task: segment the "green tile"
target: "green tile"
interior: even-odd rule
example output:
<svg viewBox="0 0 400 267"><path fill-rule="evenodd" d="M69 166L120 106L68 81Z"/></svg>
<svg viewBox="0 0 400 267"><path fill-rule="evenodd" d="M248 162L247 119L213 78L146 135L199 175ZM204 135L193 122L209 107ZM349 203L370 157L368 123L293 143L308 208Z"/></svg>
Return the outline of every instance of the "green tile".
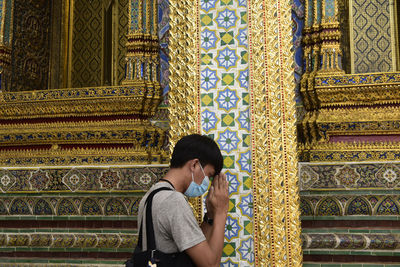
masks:
<svg viewBox="0 0 400 267"><path fill-rule="evenodd" d="M367 251L350 251L350 255L371 255L371 252Z"/></svg>
<svg viewBox="0 0 400 267"><path fill-rule="evenodd" d="M324 251L314 250L310 250L309 253L311 255L329 255L331 251Z"/></svg>
<svg viewBox="0 0 400 267"><path fill-rule="evenodd" d="M101 251L106 252L116 252L116 249L114 248L102 248ZM131 250L132 252L132 249Z"/></svg>
<svg viewBox="0 0 400 267"><path fill-rule="evenodd" d="M65 252L66 251L65 248L50 248L49 251L60 252Z"/></svg>
<svg viewBox="0 0 400 267"><path fill-rule="evenodd" d="M5 247L0 247L0 251L3 252L8 252L15 251L15 248L9 247L3 248Z"/></svg>
<svg viewBox="0 0 400 267"><path fill-rule="evenodd" d="M322 264L308 263L303 263L303 267L320 267L321 265Z"/></svg>
<svg viewBox="0 0 400 267"><path fill-rule="evenodd" d="M15 262L15 259L0 259L0 262L7 263Z"/></svg>
<svg viewBox="0 0 400 267"><path fill-rule="evenodd" d="M349 231L349 229L329 229L315 228L317 229L309 228L303 228L302 231L304 233L348 233Z"/></svg>
<svg viewBox="0 0 400 267"><path fill-rule="evenodd" d="M341 267L341 264L331 264L323 263L322 262L321 267Z"/></svg>
<svg viewBox="0 0 400 267"><path fill-rule="evenodd" d="M42 228L44 229L35 229L36 234L37 233L42 233L40 232L46 233L50 233L57 230L58 232L58 229L48 229Z"/></svg>
<svg viewBox="0 0 400 267"><path fill-rule="evenodd" d="M202 53L200 59L201 57L201 65L212 65L213 61L213 54L211 53Z"/></svg>
<svg viewBox="0 0 400 267"><path fill-rule="evenodd" d="M235 242L224 242L224 245L222 253L223 257L232 257L236 256L236 246Z"/></svg>
<svg viewBox="0 0 400 267"><path fill-rule="evenodd" d="M117 252L132 252L133 248L120 248L122 249L117 249Z"/></svg>
<svg viewBox="0 0 400 267"><path fill-rule="evenodd" d="M214 104L214 100L213 102L214 97L213 93L209 93L205 94L201 94L201 105L204 106L213 106Z"/></svg>
<svg viewBox="0 0 400 267"><path fill-rule="evenodd" d="M52 220L69 220L70 217L68 216L52 216ZM43 217L41 218L45 218L47 217Z"/></svg>
<svg viewBox="0 0 400 267"><path fill-rule="evenodd" d="M221 46L227 45L231 45L235 44L235 39L233 30L228 32L220 32L220 42Z"/></svg>
<svg viewBox="0 0 400 267"><path fill-rule="evenodd" d="M342 267L362 267L362 264L342 264Z"/></svg>
<svg viewBox="0 0 400 267"><path fill-rule="evenodd" d="M65 251L70 252L80 252L86 250L85 248L65 248Z"/></svg>
<svg viewBox="0 0 400 267"><path fill-rule="evenodd" d="M60 264L61 263L65 263L65 260L59 259L50 259L49 261L52 263L59 263Z"/></svg>
<svg viewBox="0 0 400 267"><path fill-rule="evenodd" d="M227 114L222 114L221 119L221 125L222 127L233 126L235 125L235 113L225 113Z"/></svg>
<svg viewBox="0 0 400 267"><path fill-rule="evenodd" d="M40 252L45 252L50 250L50 248L48 247L33 247L32 246L31 251Z"/></svg>
<svg viewBox="0 0 400 267"><path fill-rule="evenodd" d="M372 250L371 255L380 256L396 256L396 253L397 252L390 251L373 251ZM397 253L397 255L400 255L400 251L399 253Z"/></svg>
<svg viewBox="0 0 400 267"><path fill-rule="evenodd" d="M326 254L335 255L343 255L348 254L348 251L340 250L331 250Z"/></svg>
<svg viewBox="0 0 400 267"><path fill-rule="evenodd" d="M53 216L39 216L35 218L38 220L52 220L53 218Z"/></svg>
<svg viewBox="0 0 400 267"><path fill-rule="evenodd" d="M33 249L30 247L17 247L16 246L15 251L20 251L27 252L25 251L30 251Z"/></svg>
<svg viewBox="0 0 400 267"><path fill-rule="evenodd" d="M99 248L84 248L82 249L81 250L81 251L90 252L98 252L102 250Z"/></svg>
<svg viewBox="0 0 400 267"><path fill-rule="evenodd" d="M232 85L230 86L234 85L235 81L235 77L234 73L223 73L222 76L221 82L223 86Z"/></svg>
<svg viewBox="0 0 400 267"><path fill-rule="evenodd" d="M385 267L385 265L381 264L363 264L363 267Z"/></svg>
<svg viewBox="0 0 400 267"><path fill-rule="evenodd" d="M370 233L389 233L392 231L388 229L372 229L371 228Z"/></svg>
<svg viewBox="0 0 400 267"><path fill-rule="evenodd" d="M349 233L370 233L370 230L366 229L349 229Z"/></svg>
<svg viewBox="0 0 400 267"><path fill-rule="evenodd" d="M209 13L211 14L201 14L200 17L201 26L209 26L213 24L213 14Z"/></svg>

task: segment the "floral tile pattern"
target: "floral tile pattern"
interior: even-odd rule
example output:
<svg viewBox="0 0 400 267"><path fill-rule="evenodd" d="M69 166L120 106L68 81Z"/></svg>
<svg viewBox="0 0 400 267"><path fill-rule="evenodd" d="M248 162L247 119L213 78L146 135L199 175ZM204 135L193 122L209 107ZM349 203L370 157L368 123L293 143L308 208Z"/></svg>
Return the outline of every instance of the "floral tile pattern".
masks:
<svg viewBox="0 0 400 267"><path fill-rule="evenodd" d="M321 164L303 163L299 163L300 183L300 190L327 189L400 189L400 164L397 162L383 162L381 163L351 163L331 164L325 163Z"/></svg>
<svg viewBox="0 0 400 267"><path fill-rule="evenodd" d="M221 266L252 266L254 261L252 217L253 213L253 204L251 168L250 133L250 119L249 114L250 102L248 89L249 85L247 26L247 1L241 0L201 0L200 21L201 33L200 48L200 79L201 117L202 133L211 136L219 145L224 157L224 166L229 184L230 201L228 218L225 231L225 244Z"/></svg>

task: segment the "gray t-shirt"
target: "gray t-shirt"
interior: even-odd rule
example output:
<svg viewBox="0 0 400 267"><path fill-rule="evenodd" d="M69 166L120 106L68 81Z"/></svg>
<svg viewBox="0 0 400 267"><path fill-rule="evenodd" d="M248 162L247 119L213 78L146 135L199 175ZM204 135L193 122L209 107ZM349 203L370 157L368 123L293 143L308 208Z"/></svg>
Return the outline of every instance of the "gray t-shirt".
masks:
<svg viewBox="0 0 400 267"><path fill-rule="evenodd" d="M153 223L156 245L157 249L165 253L172 253L181 252L200 243L206 239L195 218L192 210L185 198L183 194L174 190L173 191L165 190L155 194L153 199L152 210ZM145 217L144 203L149 193L154 190L161 187L168 187L174 189L168 182L159 182L152 186L142 199L139 205L139 210L138 219L139 225L141 224L143 212ZM142 231L143 237L142 243L145 251L147 249L146 234L146 226L144 222L144 226Z"/></svg>

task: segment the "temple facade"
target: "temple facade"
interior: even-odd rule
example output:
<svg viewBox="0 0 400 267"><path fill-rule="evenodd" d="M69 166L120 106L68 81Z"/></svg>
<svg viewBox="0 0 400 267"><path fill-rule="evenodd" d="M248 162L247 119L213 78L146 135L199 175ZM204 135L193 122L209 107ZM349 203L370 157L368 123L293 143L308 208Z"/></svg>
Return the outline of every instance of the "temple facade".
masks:
<svg viewBox="0 0 400 267"><path fill-rule="evenodd" d="M393 0L201 0L197 1L181 0L2 0L0 7L0 266L122 266L131 255L137 241L137 214L140 198L167 171L171 148L180 137L193 133L207 134L219 144L224 158L224 167L229 183L230 201L221 266L329 266L378 267L399 266L400 260L400 66L399 24L400 2ZM200 223L204 210L203 197L189 201Z"/></svg>

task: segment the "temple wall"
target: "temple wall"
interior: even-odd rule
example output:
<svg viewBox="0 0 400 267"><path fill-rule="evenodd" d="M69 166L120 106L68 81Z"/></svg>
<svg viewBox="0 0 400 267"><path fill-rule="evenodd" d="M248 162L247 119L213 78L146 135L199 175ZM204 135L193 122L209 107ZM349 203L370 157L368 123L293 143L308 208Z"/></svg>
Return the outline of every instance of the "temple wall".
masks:
<svg viewBox="0 0 400 267"><path fill-rule="evenodd" d="M394 9L394 5L389 0L383 1L362 1L354 0L349 2L350 31L351 41L352 59L351 63L352 69L352 73L390 72L396 70L396 45L395 30L396 26L394 23L395 18Z"/></svg>
<svg viewBox="0 0 400 267"><path fill-rule="evenodd" d="M38 90L48 87L48 83L50 55L50 20L52 4L48 1L42 1L36 5L31 1L18 0L14 2L14 19L12 28L14 32L12 42L13 50L11 68L13 73L8 90L12 91L33 90Z"/></svg>
<svg viewBox="0 0 400 267"><path fill-rule="evenodd" d="M396 266L400 261L399 208L399 140L399 75L396 71L395 39L393 1L306 1L305 9L304 52L305 72L302 77L300 90L306 112L298 125L300 141L299 146L300 158L299 169L304 266L358 266L367 266L372 263L376 266Z"/></svg>

